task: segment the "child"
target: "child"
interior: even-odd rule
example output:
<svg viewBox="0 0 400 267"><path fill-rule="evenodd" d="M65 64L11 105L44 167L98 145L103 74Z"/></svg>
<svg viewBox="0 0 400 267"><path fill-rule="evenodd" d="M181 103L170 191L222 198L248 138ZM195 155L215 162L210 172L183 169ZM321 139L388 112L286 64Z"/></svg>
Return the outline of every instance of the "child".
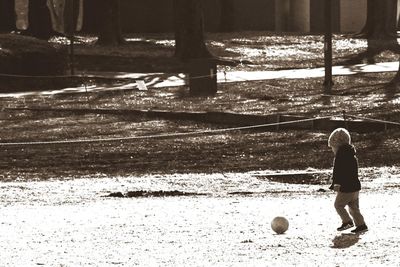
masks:
<svg viewBox="0 0 400 267"><path fill-rule="evenodd" d="M333 181L330 189L331 189L337 192L336 199L334 205L337 212L341 218L343 224L336 230L341 231L353 227L355 223L356 228L350 232L357 233L363 232L369 230L359 209L359 193L361 186L358 176L358 163L354 146L351 143L350 133L345 128L338 128L332 132L328 140L328 146L331 147L335 155L333 171ZM345 207L349 207L350 216Z"/></svg>

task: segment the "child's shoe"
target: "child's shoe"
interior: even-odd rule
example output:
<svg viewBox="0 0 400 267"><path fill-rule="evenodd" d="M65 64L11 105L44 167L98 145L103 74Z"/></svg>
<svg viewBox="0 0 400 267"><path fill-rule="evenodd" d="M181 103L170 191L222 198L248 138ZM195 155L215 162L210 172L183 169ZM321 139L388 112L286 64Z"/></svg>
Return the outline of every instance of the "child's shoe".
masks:
<svg viewBox="0 0 400 267"><path fill-rule="evenodd" d="M368 230L368 226L367 228L366 224L361 225L357 226L354 230L350 231L353 233L359 233L364 232Z"/></svg>
<svg viewBox="0 0 400 267"><path fill-rule="evenodd" d="M352 221L344 223L338 228L336 229L339 231L343 231L350 228L354 226L354 225Z"/></svg>

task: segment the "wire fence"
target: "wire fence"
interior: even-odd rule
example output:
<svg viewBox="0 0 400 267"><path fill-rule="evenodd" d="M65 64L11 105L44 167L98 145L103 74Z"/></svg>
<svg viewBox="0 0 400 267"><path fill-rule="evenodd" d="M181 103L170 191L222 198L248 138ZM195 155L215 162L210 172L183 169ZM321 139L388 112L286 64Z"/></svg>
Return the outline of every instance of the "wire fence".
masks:
<svg viewBox="0 0 400 267"><path fill-rule="evenodd" d="M15 142L3 143L5 142L0 143L0 147L9 146L23 146L46 145L69 144L91 143L106 142L119 142L137 140L167 138L180 138L201 135L205 135L236 131L247 130L271 127L275 127L279 130L280 126L295 124L306 122L311 122L334 117L332 116L318 117L282 122L263 124L229 128L199 131L180 133L168 133L155 135L122 137L109 138L89 139L62 140L48 141ZM52 78L56 79L59 78L82 79L86 87L86 81L92 78L112 78L120 80L135 80L136 84L140 90L138 81L144 81L146 77L133 78L131 77L116 77L89 75L84 74L78 75L41 75L37 76L29 75L8 74L0 73L0 77L29 78ZM345 121L346 121L346 117L349 118L359 120L375 122L384 124L386 129L387 125L391 125L400 126L400 123L391 121L367 118L353 115L342 114ZM184 77L177 77L186 83L192 79L217 78L215 73L211 73L207 75L193 76L187 75ZM229 75L235 79L236 77L239 82L243 82L252 81L241 77L237 77L233 74ZM227 72L223 71L220 75L224 75L225 81L227 81ZM147 89L157 88L154 86L147 86ZM157 83L166 81L166 79L162 80L158 80ZM151 85L151 82L147 84ZM277 87L271 85L271 87Z"/></svg>
<svg viewBox="0 0 400 267"><path fill-rule="evenodd" d="M275 127L281 126L300 123L306 122L310 122L323 119L329 118L332 116L328 116L324 117L320 117L282 122L254 125L247 126L216 129L200 131L189 132L179 133L170 133L154 135L122 137L114 138L85 139L68 140L50 141L44 141L20 142L0 143L0 146L21 146L44 145L71 144L87 143L108 142L116 142L138 140L152 139L169 138L176 138L215 134L236 131L251 130L277 126Z"/></svg>
<svg viewBox="0 0 400 267"><path fill-rule="evenodd" d="M13 146L29 146L52 145L74 144L91 143L119 142L141 140L171 138L182 138L203 135L219 134L236 131L241 131L258 129L271 127L275 127L276 130L279 130L281 126L296 124L307 122L314 122L318 120L329 119L333 118L337 113L329 116L317 117L287 121L279 121L274 123L270 123L236 127L198 131L175 133L168 133L152 135L138 136L121 137L109 138L87 139L62 140L48 141L15 142L4 142L0 143L0 147ZM365 117L349 115L344 112L342 114L345 126L348 118L351 118L364 121L370 121L384 124L386 129L388 124L398 126L400 126L400 123L391 121L367 118Z"/></svg>
<svg viewBox="0 0 400 267"><path fill-rule="evenodd" d="M386 120L375 119L369 118L358 116L351 115L347 115L347 117L360 120L364 120L374 122L385 124L400 126L400 124L399 122L395 122Z"/></svg>

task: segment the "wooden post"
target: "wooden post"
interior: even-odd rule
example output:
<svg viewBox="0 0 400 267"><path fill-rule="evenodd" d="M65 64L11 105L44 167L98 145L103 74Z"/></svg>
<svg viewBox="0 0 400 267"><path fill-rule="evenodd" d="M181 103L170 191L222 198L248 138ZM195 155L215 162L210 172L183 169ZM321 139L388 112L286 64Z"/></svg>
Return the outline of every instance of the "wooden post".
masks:
<svg viewBox="0 0 400 267"><path fill-rule="evenodd" d="M349 130L348 127L347 119L346 115L346 111L344 110L343 109L342 114L343 114L344 126L347 130Z"/></svg>
<svg viewBox="0 0 400 267"><path fill-rule="evenodd" d="M74 66L75 65L74 58L74 39L75 27L74 4L75 0L70 0L71 2L71 11L69 15L71 17L69 17L71 25L70 34L69 32L70 46L70 71L72 76L75 75L75 71Z"/></svg>
<svg viewBox="0 0 400 267"><path fill-rule="evenodd" d="M325 24L324 47L324 52L325 70L324 93L329 94L331 93L332 88L333 84L332 77L332 0L325 0L324 15L325 13Z"/></svg>

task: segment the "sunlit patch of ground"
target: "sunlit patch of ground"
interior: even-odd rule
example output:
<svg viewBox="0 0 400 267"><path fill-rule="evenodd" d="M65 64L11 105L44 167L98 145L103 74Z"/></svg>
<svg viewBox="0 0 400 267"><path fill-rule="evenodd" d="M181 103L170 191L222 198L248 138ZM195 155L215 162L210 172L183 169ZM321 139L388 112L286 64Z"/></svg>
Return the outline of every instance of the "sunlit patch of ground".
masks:
<svg viewBox="0 0 400 267"><path fill-rule="evenodd" d="M288 33L283 35L267 32L241 32L239 33L211 33L207 34L207 43L210 50L217 56L229 59L242 61L247 63L235 67L236 70L263 70L278 69L301 68L310 68L323 66L324 62L324 41L322 35L297 35ZM174 52L174 38L172 34L130 34L125 37L127 42L125 46L115 48L111 47L104 48L95 45L96 37L78 35L76 38L77 45L75 49L78 61L80 56L99 56L104 55L136 58L145 56L158 57L172 57ZM367 41L364 39L356 39L349 35L335 34L333 39L334 59L334 65L341 65L345 60L365 51L367 48ZM375 62L397 61L399 56L394 53L385 51L374 57ZM59 37L51 40L56 43L68 44L68 39Z"/></svg>
<svg viewBox="0 0 400 267"><path fill-rule="evenodd" d="M0 223L2 263L9 266L18 265L99 265L103 266L126 265L152 266L156 265L171 266L188 265L248 266L273 265L286 266L301 265L334 266L350 264L368 266L384 265L393 266L400 264L398 257L400 236L395 222L399 220L398 202L400 178L398 167L397 168L368 169L362 172L378 175L374 180L362 179L363 189L360 198L361 209L370 228L368 232L358 235L335 232L340 221L333 208L334 193L319 191L327 185L309 185L277 183L258 178L257 172L243 173L225 173L210 175L195 174L105 178L99 179L83 179L64 181L0 183ZM103 198L111 191L150 190L178 190L184 192L209 193L205 196L134 198ZM277 235L270 228L270 221L277 215L286 217L289 221L289 229L284 235ZM229 192L254 192L252 195L230 195Z"/></svg>

